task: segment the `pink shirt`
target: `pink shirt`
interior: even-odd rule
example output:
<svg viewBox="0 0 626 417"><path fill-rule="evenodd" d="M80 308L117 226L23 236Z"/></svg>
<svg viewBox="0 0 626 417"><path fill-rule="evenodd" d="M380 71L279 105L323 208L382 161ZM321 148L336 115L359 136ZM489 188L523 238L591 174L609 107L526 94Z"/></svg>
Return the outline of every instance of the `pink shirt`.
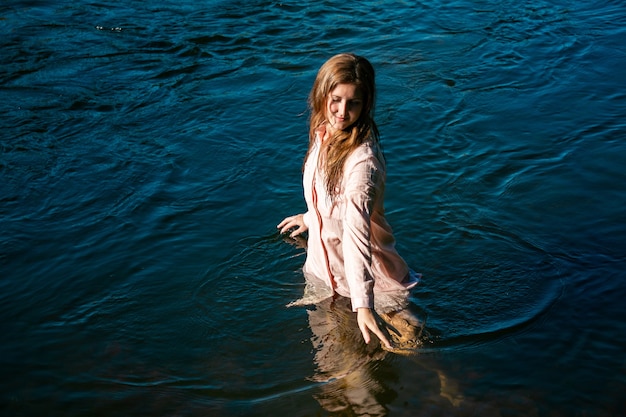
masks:
<svg viewBox="0 0 626 417"><path fill-rule="evenodd" d="M359 146L346 160L340 192L334 204L326 193L324 175L318 164L321 139L324 133L323 129L317 132L317 139L305 164L303 179L303 187L308 210L304 215L304 221L308 228L307 257L303 269L304 273L320 279L339 294L351 298L352 310L362 307L375 308L374 296L397 300L408 296L408 290L418 283L420 277L411 271L395 249L395 241L391 229L384 216L383 199L386 173L383 156L378 146L370 141Z"/></svg>

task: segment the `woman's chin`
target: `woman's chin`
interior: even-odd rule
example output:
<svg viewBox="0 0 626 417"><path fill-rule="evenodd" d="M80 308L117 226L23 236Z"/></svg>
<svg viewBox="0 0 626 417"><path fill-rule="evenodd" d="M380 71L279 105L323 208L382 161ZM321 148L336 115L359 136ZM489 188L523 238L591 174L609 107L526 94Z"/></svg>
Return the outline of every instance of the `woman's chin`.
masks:
<svg viewBox="0 0 626 417"><path fill-rule="evenodd" d="M336 130L340 130L345 131L349 130L353 125L353 123L345 122L339 122L334 125Z"/></svg>

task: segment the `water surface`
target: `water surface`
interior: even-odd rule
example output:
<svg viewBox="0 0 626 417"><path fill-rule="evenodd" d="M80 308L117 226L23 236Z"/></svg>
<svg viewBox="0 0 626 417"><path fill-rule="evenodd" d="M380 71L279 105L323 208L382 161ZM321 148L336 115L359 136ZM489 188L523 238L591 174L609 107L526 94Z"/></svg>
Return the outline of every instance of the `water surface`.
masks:
<svg viewBox="0 0 626 417"><path fill-rule="evenodd" d="M4 416L57 415L290 415L473 415L610 416L622 413L626 386L625 225L626 12L620 2L368 1L358 3L245 1L59 2L9 0L0 5L0 311L2 327L0 410ZM377 70L379 93L376 114L388 163L387 212L403 256L425 279L412 295L412 308L426 320L423 349L411 357L386 354L375 346L364 347L351 331L354 318L339 307L284 307L302 295L304 250L279 237L274 226L284 217L304 210L299 171L307 142L306 97L318 67L331 55L345 50L368 56ZM319 322L329 316L340 325L325 344L340 353L325 361L314 343Z"/></svg>

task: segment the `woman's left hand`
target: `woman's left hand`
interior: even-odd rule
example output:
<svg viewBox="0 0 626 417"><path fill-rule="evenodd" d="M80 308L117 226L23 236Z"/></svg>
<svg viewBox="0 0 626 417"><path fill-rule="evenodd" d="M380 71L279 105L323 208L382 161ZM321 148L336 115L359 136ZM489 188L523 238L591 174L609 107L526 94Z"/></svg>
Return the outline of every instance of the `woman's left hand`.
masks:
<svg viewBox="0 0 626 417"><path fill-rule="evenodd" d="M384 346L388 349L393 349L391 344L386 336L380 328L377 322L375 313L372 309L368 308L357 308L357 322L362 333L365 343L368 344L371 338L369 333L370 329L379 339Z"/></svg>

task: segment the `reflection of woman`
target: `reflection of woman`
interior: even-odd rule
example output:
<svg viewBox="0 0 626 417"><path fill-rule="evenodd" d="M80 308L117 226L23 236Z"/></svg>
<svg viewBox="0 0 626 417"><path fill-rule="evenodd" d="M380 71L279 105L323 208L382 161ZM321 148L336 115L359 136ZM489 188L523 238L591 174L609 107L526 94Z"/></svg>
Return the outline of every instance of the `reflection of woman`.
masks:
<svg viewBox="0 0 626 417"><path fill-rule="evenodd" d="M393 398L394 394L377 379L373 372L377 363L384 358L387 352L376 348L375 344L366 345L359 341L362 337L357 327L347 298L340 297L336 299L327 298L308 311L309 323L313 336L312 341L315 352L316 373L312 379L324 383L319 386L319 392L314 396L325 410L331 412L344 412L351 415L383 416L387 414L384 405L378 398L382 397Z"/></svg>
<svg viewBox="0 0 626 417"><path fill-rule="evenodd" d="M378 131L372 116L375 97L375 71L367 59L351 54L340 54L329 59L319 70L309 97L310 117L309 146L304 165L303 183L308 212L286 218L277 226L283 234L291 229L292 238L308 231L306 262L303 268L309 287L324 289L317 294L338 294L350 298L352 311L356 312L358 326L366 343L370 342L370 331L376 334L386 348L392 348L387 335L382 331L374 311L383 312L398 310L405 305L409 289L416 285L419 279L417 274L413 273L396 251L392 231L384 216L385 161L380 148Z"/></svg>
<svg viewBox="0 0 626 417"><path fill-rule="evenodd" d="M398 373L385 358L389 353L378 348L378 343L364 344L348 299L344 297L326 298L307 311L315 355L316 372L311 379L320 383L314 397L325 410L333 415L372 416L385 416L389 414L387 406L393 402L397 402L397 396L403 394L394 389ZM410 371L411 381L406 381L420 392L420 398L433 406L439 407L443 414L456 414L455 408L460 406L463 400L457 381L444 373L439 364L430 355L409 356L413 361ZM421 315L416 306L411 303L411 317L416 318ZM402 336L411 334L411 329L402 328ZM395 339L395 348L403 345L402 340ZM415 352L414 345L410 352ZM413 345L406 340L407 345Z"/></svg>

